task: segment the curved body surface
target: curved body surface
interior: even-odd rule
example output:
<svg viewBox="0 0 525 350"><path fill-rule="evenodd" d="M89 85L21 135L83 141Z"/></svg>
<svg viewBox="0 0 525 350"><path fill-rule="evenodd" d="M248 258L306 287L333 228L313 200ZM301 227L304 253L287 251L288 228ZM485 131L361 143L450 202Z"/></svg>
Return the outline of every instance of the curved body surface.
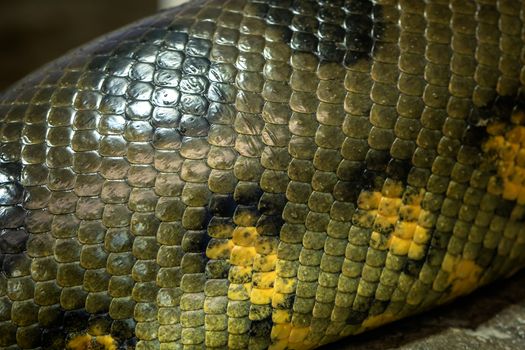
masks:
<svg viewBox="0 0 525 350"><path fill-rule="evenodd" d="M525 113L521 91L523 83L523 6L520 1L272 0L202 0L159 13L87 45L42 68L0 95L0 349L64 348L211 349L311 349L442 304L494 280L514 273L525 264Z"/></svg>

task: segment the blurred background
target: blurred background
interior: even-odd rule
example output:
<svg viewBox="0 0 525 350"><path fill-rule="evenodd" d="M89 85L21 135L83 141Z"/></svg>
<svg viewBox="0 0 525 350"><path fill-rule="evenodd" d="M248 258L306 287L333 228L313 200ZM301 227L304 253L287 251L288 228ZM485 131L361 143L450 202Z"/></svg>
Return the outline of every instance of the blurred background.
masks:
<svg viewBox="0 0 525 350"><path fill-rule="evenodd" d="M4 89L40 66L62 55L68 51L88 41L131 22L156 12L159 7L168 7L188 0L57 0L0 0L0 92Z"/></svg>

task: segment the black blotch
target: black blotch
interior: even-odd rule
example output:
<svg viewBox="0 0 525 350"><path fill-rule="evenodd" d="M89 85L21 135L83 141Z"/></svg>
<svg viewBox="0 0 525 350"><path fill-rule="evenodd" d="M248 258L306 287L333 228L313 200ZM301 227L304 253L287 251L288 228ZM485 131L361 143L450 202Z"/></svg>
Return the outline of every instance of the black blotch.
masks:
<svg viewBox="0 0 525 350"><path fill-rule="evenodd" d="M386 151L382 151L370 149L367 153L365 160L366 165L369 170L380 172L385 172L388 164L391 158L390 154Z"/></svg>
<svg viewBox="0 0 525 350"><path fill-rule="evenodd" d="M497 250L484 247L482 247L478 255L475 260L476 264L477 265L483 268L488 267L492 262L496 256L497 254Z"/></svg>
<svg viewBox="0 0 525 350"><path fill-rule="evenodd" d="M113 320L111 327L111 335L115 338L121 340L128 340L133 341L135 335L134 331L136 323L134 319L126 319L122 320Z"/></svg>
<svg viewBox="0 0 525 350"><path fill-rule="evenodd" d="M485 127L482 127L470 125L465 129L461 139L462 144L470 146L480 147L481 145L486 139L488 135L487 134Z"/></svg>
<svg viewBox="0 0 525 350"><path fill-rule="evenodd" d="M293 305L295 297L295 294L287 294L283 299L281 302L277 303L274 307L278 309L291 309Z"/></svg>
<svg viewBox="0 0 525 350"><path fill-rule="evenodd" d="M273 323L271 317L262 320L254 321L251 322L250 329L249 333L250 337L263 337L267 338L270 335Z"/></svg>
<svg viewBox="0 0 525 350"><path fill-rule="evenodd" d="M431 234L431 241L430 245L435 248L445 249L447 247L451 234L449 233L445 233L440 231L434 230Z"/></svg>
<svg viewBox="0 0 525 350"><path fill-rule="evenodd" d="M516 204L516 202L514 201L502 199L496 208L495 210L495 214L504 217L510 217L511 214Z"/></svg>
<svg viewBox="0 0 525 350"><path fill-rule="evenodd" d="M350 325L361 325L363 322L368 316L368 312L359 311L355 310L351 310L346 320L346 323Z"/></svg>
<svg viewBox="0 0 525 350"><path fill-rule="evenodd" d="M285 194L281 193L263 193L259 201L258 209L261 214L272 215L281 215L282 211L283 211L287 201Z"/></svg>
<svg viewBox="0 0 525 350"><path fill-rule="evenodd" d="M333 193L334 197L339 201L350 202L355 202L357 199L362 188L368 187L368 183L364 182L343 182L339 181L334 187Z"/></svg>
<svg viewBox="0 0 525 350"><path fill-rule="evenodd" d="M242 184L238 184L235 190L234 197L235 202L240 205L253 205L257 204L259 200L263 193L263 192L257 183L243 183Z"/></svg>
<svg viewBox="0 0 525 350"><path fill-rule="evenodd" d="M236 203L231 194L224 195L222 194L213 194L210 199L209 203L209 207L210 213L214 216L228 217L232 216L234 212L236 207Z"/></svg>
<svg viewBox="0 0 525 350"><path fill-rule="evenodd" d="M425 259L418 260L408 259L407 260L403 271L408 275L417 278L425 262Z"/></svg>
<svg viewBox="0 0 525 350"><path fill-rule="evenodd" d="M87 330L90 314L85 311L86 310L80 309L82 310L77 310L65 311L64 316L64 327L67 333L76 332L81 332Z"/></svg>
<svg viewBox="0 0 525 350"><path fill-rule="evenodd" d="M524 97L519 94L516 96L498 96L492 101L485 106L472 108L467 119L468 124L474 126L485 126L488 122L499 121L509 121L513 111L515 108L522 109L525 102Z"/></svg>
<svg viewBox="0 0 525 350"><path fill-rule="evenodd" d="M204 252L210 240L210 236L204 231L187 231L184 236L181 244L182 248L185 252Z"/></svg>
<svg viewBox="0 0 525 350"><path fill-rule="evenodd" d="M378 315L384 313L384 312L390 303L390 301L383 301L375 299L372 304L370 308L369 314L372 315Z"/></svg>
<svg viewBox="0 0 525 350"><path fill-rule="evenodd" d="M257 227L258 234L266 236L275 236L279 235L281 229L284 223L282 216L273 215L267 216L269 215L261 215L256 224L256 229Z"/></svg>
<svg viewBox="0 0 525 350"><path fill-rule="evenodd" d="M223 232L227 229L230 233L234 231L233 230L235 226L231 217L213 217L210 221L208 225L208 233L212 236L216 236Z"/></svg>
<svg viewBox="0 0 525 350"><path fill-rule="evenodd" d="M410 160L391 159L388 163L386 171L387 176L395 180L401 181L405 181L407 178L412 165Z"/></svg>
<svg viewBox="0 0 525 350"><path fill-rule="evenodd" d="M256 223L260 215L259 211L253 206L245 206L239 205L236 209L234 216L234 220L238 225L245 226L255 226Z"/></svg>
<svg viewBox="0 0 525 350"><path fill-rule="evenodd" d="M91 315L88 321L88 329L96 329L102 334L110 334L111 330L112 321L111 317L107 314L103 315Z"/></svg>
<svg viewBox="0 0 525 350"><path fill-rule="evenodd" d="M41 336L41 342L44 349L55 349L57 350L66 348L66 344L65 341L66 335L62 329L55 328L53 329L43 329Z"/></svg>

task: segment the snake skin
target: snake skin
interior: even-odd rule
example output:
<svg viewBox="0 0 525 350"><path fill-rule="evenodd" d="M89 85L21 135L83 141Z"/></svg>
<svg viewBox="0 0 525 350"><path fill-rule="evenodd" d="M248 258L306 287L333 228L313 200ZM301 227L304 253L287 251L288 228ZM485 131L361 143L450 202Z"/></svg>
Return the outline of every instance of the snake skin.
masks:
<svg viewBox="0 0 525 350"><path fill-rule="evenodd" d="M70 348L75 349L311 349L449 301L495 279L512 274L525 264L525 116L520 89L525 80L524 29L525 5L513 0L376 0L207 0L164 11L87 45L46 66L0 95L0 349Z"/></svg>

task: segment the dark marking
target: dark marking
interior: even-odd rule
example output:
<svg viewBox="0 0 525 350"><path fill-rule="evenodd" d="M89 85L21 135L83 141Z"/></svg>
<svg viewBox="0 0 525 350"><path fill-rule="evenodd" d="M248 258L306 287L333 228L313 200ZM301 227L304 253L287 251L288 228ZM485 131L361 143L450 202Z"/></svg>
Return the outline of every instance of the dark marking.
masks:
<svg viewBox="0 0 525 350"><path fill-rule="evenodd" d="M471 146L480 147L487 138L487 133L485 127L481 127L469 125L466 129L461 139L461 144Z"/></svg>
<svg viewBox="0 0 525 350"><path fill-rule="evenodd" d="M386 171L387 176L395 180L401 181L405 182L407 178L412 165L410 160L391 159L388 163Z"/></svg>
<svg viewBox="0 0 525 350"><path fill-rule="evenodd" d="M65 329L68 333L85 331L87 329L89 320L90 314L83 310L73 310L71 311L65 311L64 316L63 324Z"/></svg>
<svg viewBox="0 0 525 350"><path fill-rule="evenodd" d="M250 326L250 330L249 333L250 337L258 337L269 338L271 331L273 323L271 317L262 320L256 321L252 321Z"/></svg>
<svg viewBox="0 0 525 350"><path fill-rule="evenodd" d="M258 209L261 214L272 215L281 215L282 211L283 211L287 201L286 197L284 193L264 193L259 200Z"/></svg>
<svg viewBox="0 0 525 350"><path fill-rule="evenodd" d="M209 203L209 208L211 215L215 216L226 217L231 217L234 212L236 207L236 203L231 194L226 195L220 194L212 194Z"/></svg>
<svg viewBox="0 0 525 350"><path fill-rule="evenodd" d="M499 204L496 208L495 210L495 214L505 218L509 218L516 204L516 200L508 200L502 199Z"/></svg>
<svg viewBox="0 0 525 350"><path fill-rule="evenodd" d="M363 322L368 316L368 312L359 311L355 310L350 310L349 314L346 320L346 323L350 325L361 325Z"/></svg>
<svg viewBox="0 0 525 350"><path fill-rule="evenodd" d="M384 312L390 303L390 301L383 301L375 299L372 304L370 308L369 314L372 316L377 315L384 313Z"/></svg>
<svg viewBox="0 0 525 350"><path fill-rule="evenodd" d="M42 344L45 349L65 349L66 342L65 340L66 336L63 330L58 328L54 328L52 329L43 329L41 334Z"/></svg>
<svg viewBox="0 0 525 350"><path fill-rule="evenodd" d="M417 278L426 260L424 258L420 260L407 259L407 260L403 269L404 273L410 276ZM428 245L425 250L428 251ZM426 252L425 255L423 256L426 256Z"/></svg>

